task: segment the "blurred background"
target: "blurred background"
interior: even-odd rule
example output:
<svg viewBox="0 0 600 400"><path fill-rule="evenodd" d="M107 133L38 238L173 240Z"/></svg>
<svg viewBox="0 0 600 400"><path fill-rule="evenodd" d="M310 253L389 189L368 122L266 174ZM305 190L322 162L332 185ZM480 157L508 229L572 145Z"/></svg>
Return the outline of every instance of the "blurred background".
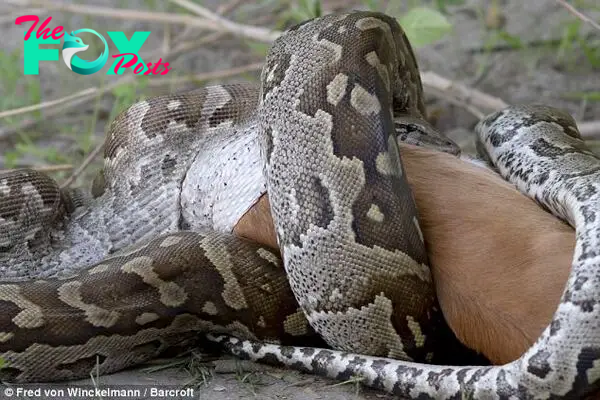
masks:
<svg viewBox="0 0 600 400"><path fill-rule="evenodd" d="M157 0L0 0L0 170L31 166L48 173L64 185L87 186L102 163L102 146L109 123L123 109L139 99L213 84L244 81L257 82L267 49L278 31L314 16L341 10L368 9L387 12L399 20L415 48L422 74L431 122L469 152L473 151L473 127L481 116L513 103L545 103L566 109L576 118L587 141L593 149L600 149L600 2L593 0L570 1L472 0L403 1L399 0ZM39 75L23 75L23 34L32 24L15 25L15 19L23 15L39 15L41 24L47 17L53 17L47 27L63 26L69 31L87 28L104 34L108 31L123 31L128 39L137 31L151 31L139 53L145 62L166 61L171 69L167 75L136 76L129 70L121 75L107 75L112 59L98 73L85 76L70 71L62 61L40 61ZM315 386L305 387L283 379L290 374L271 372L271 384L260 384L260 398L350 398L385 398L367 391L357 394L355 385L348 385L315 391ZM243 386L236 397L229 383L214 383L200 398L227 398L256 397L256 383L245 374L234 379ZM81 57L92 61L102 50L102 42L89 33L81 36L90 47ZM201 382L206 378L201 369L191 374L187 361L187 377ZM119 53L106 34L111 54ZM124 381L135 379L128 375L118 375ZM158 379L163 383L172 378L162 375ZM62 44L42 46L60 49Z"/></svg>
<svg viewBox="0 0 600 400"><path fill-rule="evenodd" d="M584 133L591 141L600 138L600 104L600 31L593 21L600 21L600 4L595 1L441 0L431 1L373 0L107 0L79 1L57 0L0 0L0 161L0 169L34 167L47 171L61 182L85 186L102 162L101 147L108 124L123 108L142 98L211 84L239 81L258 81L261 66L275 32L319 14L360 8L384 11L398 18L416 50L425 85L431 121L468 151L472 150L472 128L478 118L508 103L542 102L567 109L577 120L586 122ZM23 75L23 34L32 24L15 25L16 17L33 14L40 17L40 24L49 16L53 17L47 27L64 26L69 32L84 28L95 29L107 38L111 55L119 53L105 31L123 31L128 39L136 31L152 31L138 53L145 62L155 62L160 58L171 65L167 75L136 76L129 70L121 75L105 75L113 61L93 75L81 75L71 72L62 61L40 61L39 75ZM97 37L86 33L79 35L90 47L81 57L92 61L104 47ZM41 47L61 49L59 44Z"/></svg>

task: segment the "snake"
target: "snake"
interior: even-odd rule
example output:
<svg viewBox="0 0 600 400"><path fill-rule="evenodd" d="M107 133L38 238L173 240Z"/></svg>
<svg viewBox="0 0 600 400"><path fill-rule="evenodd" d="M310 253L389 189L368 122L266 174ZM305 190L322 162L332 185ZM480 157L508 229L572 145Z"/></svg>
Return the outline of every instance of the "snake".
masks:
<svg viewBox="0 0 600 400"><path fill-rule="evenodd" d="M88 189L62 188L49 176L28 168L0 174L0 380L15 383L59 381L115 372L154 358L169 348L188 345L202 335L233 355L339 379L360 375L362 384L410 399L578 399L600 390L600 242L599 204L600 160L587 149L570 114L546 105L514 105L483 118L476 127L480 150L501 176L577 231L571 274L552 321L532 347L517 360L505 365L459 365L433 364L449 345L437 302L415 204L403 170L398 141L414 142L454 152L454 145L428 125L416 57L406 36L394 18L378 12L356 11L313 18L290 28L271 45L259 86L247 83L213 86L141 100L123 111L110 125L104 145L104 165ZM280 249L262 246L231 234L237 220L267 192Z"/></svg>

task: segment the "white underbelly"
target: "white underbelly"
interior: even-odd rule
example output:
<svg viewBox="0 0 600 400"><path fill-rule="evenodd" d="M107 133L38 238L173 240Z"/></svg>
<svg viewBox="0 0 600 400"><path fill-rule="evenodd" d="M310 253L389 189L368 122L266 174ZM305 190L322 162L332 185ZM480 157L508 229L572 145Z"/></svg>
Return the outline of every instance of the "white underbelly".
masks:
<svg viewBox="0 0 600 400"><path fill-rule="evenodd" d="M198 154L187 174L182 186L181 201L183 223L186 228L198 231L214 230L226 232L230 232L239 220L248 210L266 191L266 182L263 176L263 166L258 139L258 133L255 126L246 126L243 130L225 129L207 138L203 151Z"/></svg>

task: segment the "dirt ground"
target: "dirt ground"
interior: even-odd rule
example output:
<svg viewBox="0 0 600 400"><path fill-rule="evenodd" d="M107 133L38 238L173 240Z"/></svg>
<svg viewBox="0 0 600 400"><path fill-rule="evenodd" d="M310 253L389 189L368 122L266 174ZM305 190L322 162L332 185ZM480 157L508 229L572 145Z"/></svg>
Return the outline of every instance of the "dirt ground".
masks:
<svg viewBox="0 0 600 400"><path fill-rule="evenodd" d="M546 103L566 109L580 121L600 121L598 63L595 68L578 40L565 41L565 33L577 19L554 1L499 1L501 16L489 12L492 2L471 0L448 8L448 17L455 29L435 44L416 49L421 71L430 71L511 103ZM148 385L181 387L190 384L194 387L194 398L216 400L256 398L261 399L385 399L389 396L359 387L354 383L337 385L332 381L293 372L242 363L241 368L259 368L250 374L239 372L240 366L227 357L205 385L196 373L180 368L170 368L152 373L140 368L99 378L95 385ZM77 166L94 147L101 142L113 112L115 97L121 95L113 90L105 95L58 112L52 107L43 109L40 115L28 114L0 120L0 167L70 163ZM14 25L14 19L27 10L40 15L53 15L53 23L75 29L86 27L109 30L151 30L152 34L144 46L141 56L166 46L164 37L174 37L184 30L181 26L170 27L167 36L165 24L89 16L58 11L42 12L38 6L14 7L16 1L0 0L0 31L3 37L0 49L5 56L0 68L7 68L6 56L22 47L22 29ZM91 87L109 84L118 77L75 76L59 62L42 64L38 77L23 77L20 63L8 64L16 71L14 81L0 78L0 93L5 97L25 98L22 103L3 101L0 112L36 103L27 101L32 80L39 82L39 101L58 99ZM169 60L179 77L242 66L262 60L255 47L239 39L225 36ZM463 107L428 94L429 108L438 127L468 151L473 150L471 130L477 119ZM136 1L96 0L72 3L157 11L180 12L184 10L169 8L164 1ZM164 93L195 87L196 82L155 85L150 80L134 88L136 96ZM489 44L491 34L487 28L499 23L511 35L527 45L520 49L509 46L505 41ZM595 51L596 62L600 57L600 32L584 24L577 34ZM244 4L246 14L236 15L239 22L266 18L258 4ZM258 78L257 70L224 80L212 80L201 84L241 81ZM352 2L324 1L324 10L357 8ZM101 162L98 157L77 180L75 184L85 184ZM215 11L221 3L213 1L201 3ZM591 9L587 14L600 21L600 11ZM590 141L600 139L600 131L590 136ZM57 179L65 179L71 171L56 175ZM48 157L48 149L53 150L53 159ZM197 38L205 38L208 33L199 34ZM30 142L23 138L26 132Z"/></svg>

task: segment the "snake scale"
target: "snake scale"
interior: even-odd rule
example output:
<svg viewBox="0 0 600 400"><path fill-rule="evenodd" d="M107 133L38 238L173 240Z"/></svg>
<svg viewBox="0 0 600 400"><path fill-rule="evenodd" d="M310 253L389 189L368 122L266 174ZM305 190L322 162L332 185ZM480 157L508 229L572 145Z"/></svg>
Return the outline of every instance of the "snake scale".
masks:
<svg viewBox="0 0 600 400"><path fill-rule="evenodd" d="M577 399L600 389L600 286L599 159L586 149L571 116L547 106L514 106L486 117L477 127L481 150L502 176L576 229L577 243L570 277L553 320L538 340L520 359L503 366L452 366L427 364L440 348L439 312L414 202L404 174L397 140L449 143L428 131L418 69L411 47L395 20L382 14L362 11L316 18L291 28L272 45L262 75L260 88L247 84L216 86L139 101L113 120L105 142L104 167L93 182L91 193L80 189L60 190L54 180L34 170L16 170L0 176L0 354L4 362L0 375L4 382L55 381L84 377L96 366L102 375L148 360L170 347L184 344L202 333L236 355L342 379L358 373L369 386L414 399ZM233 236L231 232L238 218L267 190L283 259L278 252Z"/></svg>

